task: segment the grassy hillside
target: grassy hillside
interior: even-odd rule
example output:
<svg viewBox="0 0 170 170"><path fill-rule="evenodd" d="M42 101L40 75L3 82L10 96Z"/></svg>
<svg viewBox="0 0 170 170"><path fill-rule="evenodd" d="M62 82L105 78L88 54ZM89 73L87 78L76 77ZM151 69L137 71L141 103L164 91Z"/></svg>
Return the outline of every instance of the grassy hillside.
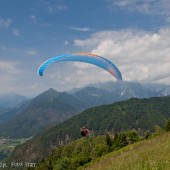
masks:
<svg viewBox="0 0 170 170"><path fill-rule="evenodd" d="M47 156L55 148L81 137L79 128L83 125L87 125L88 123L88 128L93 131L95 135L104 134L109 131L111 132L115 132L125 131L133 129L140 130L140 131L147 130L154 131L155 125L158 125L162 127L165 122L170 116L170 97L160 97L162 98L140 99L133 99L122 102L118 102L110 105L106 105L92 108L87 110L56 126L34 137L32 140L28 141L22 145L15 148L13 152L9 158L9 161L13 160L18 161L39 162L42 158Z"/></svg>
<svg viewBox="0 0 170 170"><path fill-rule="evenodd" d="M120 133L118 136L119 140L113 140L111 144L106 136L100 136L93 138L83 139L83 138L73 142L63 147L61 147L53 151L51 155L46 158L42 160L40 164L36 166L35 170L49 170L47 169L56 170L72 170L70 169L77 170L75 169L84 170L82 169L91 170L135 170L133 169L140 170L155 170L153 169L165 170L170 168L170 133L164 133L158 136L132 144L132 142L129 135L133 133L131 131L127 133ZM120 147L116 144L122 144L124 140L122 137L123 134L125 134L127 143L123 143L126 145ZM140 138L135 138L138 140ZM115 143L117 146L115 148Z"/></svg>
<svg viewBox="0 0 170 170"><path fill-rule="evenodd" d="M101 158L94 163L94 162L90 164L85 168L81 168L81 169L92 170L140 170L169 170L170 168L170 131L169 133L165 133L148 140L136 143L132 145L130 145L115 152L113 152Z"/></svg>

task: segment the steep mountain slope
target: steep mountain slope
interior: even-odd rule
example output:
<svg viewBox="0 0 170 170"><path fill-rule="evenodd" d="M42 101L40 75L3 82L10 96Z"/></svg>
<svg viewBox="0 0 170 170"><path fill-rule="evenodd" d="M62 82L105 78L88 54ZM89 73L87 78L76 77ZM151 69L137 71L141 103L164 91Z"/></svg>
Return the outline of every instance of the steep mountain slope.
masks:
<svg viewBox="0 0 170 170"><path fill-rule="evenodd" d="M15 107L13 108L1 108L0 111L0 124L3 123L5 123L9 120L16 115L19 109L20 108Z"/></svg>
<svg viewBox="0 0 170 170"><path fill-rule="evenodd" d="M106 90L93 87L88 87L81 89L81 90L74 93L73 96L80 100L88 106L90 107L104 104L109 104L115 102L113 101L117 101L115 94L112 92L110 92Z"/></svg>
<svg viewBox="0 0 170 170"><path fill-rule="evenodd" d="M81 137L79 130L79 127L83 125L87 125L90 130L96 135L99 134L103 134L107 131L118 131L134 129L140 130L147 130L152 131L156 125L162 126L169 117L170 119L170 97L158 97L160 98L140 99L131 99L127 101L119 102L113 104L96 107L86 110L80 114L54 127L47 130L41 134L36 136L31 140L16 148L9 159L14 161L37 161L41 160L44 156L48 155L54 148L59 146L62 144Z"/></svg>
<svg viewBox="0 0 170 170"><path fill-rule="evenodd" d="M49 90L41 94L35 98L31 100L29 104L27 104L27 107L22 110L22 112L13 118L8 122L0 126L0 134L3 136L8 136L16 138L33 136L42 130L47 126L50 126L61 122L67 119L81 111L86 106L81 102L79 101L74 97L65 93L60 93L56 91L53 89L49 89Z"/></svg>
<svg viewBox="0 0 170 170"><path fill-rule="evenodd" d="M0 125L1 123L3 124L7 123L9 121L13 118L21 113L22 114L25 109L29 106L31 99L28 99L24 101L18 105L14 107L2 108L0 108Z"/></svg>

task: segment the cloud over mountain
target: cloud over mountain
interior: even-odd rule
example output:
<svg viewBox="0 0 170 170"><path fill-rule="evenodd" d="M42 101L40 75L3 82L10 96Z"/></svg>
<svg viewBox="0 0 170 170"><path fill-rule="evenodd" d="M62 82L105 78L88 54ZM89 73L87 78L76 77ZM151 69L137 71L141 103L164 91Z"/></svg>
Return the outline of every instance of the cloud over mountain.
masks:
<svg viewBox="0 0 170 170"><path fill-rule="evenodd" d="M108 58L119 67L123 75L124 80L133 81L148 81L166 83L170 83L169 77L170 59L169 55L170 53L170 37L168 36L170 33L170 29L161 29L157 32L146 31L136 30L129 30L131 29L116 31L103 31L95 33L86 39L76 39L74 42L76 46L89 48L91 52Z"/></svg>

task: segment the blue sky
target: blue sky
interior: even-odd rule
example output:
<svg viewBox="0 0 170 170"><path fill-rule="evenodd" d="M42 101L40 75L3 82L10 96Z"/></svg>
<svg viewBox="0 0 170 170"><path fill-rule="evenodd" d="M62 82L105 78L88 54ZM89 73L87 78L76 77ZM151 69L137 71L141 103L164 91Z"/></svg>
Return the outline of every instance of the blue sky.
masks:
<svg viewBox="0 0 170 170"><path fill-rule="evenodd" d="M52 87L59 91L68 90L77 87L81 87L89 84L116 80L106 72L97 67L81 63L58 63L53 65L48 69L43 77L38 77L37 71L42 62L54 56L69 52L85 51L101 55L112 61L118 67L122 73L124 80L131 81L158 83L170 84L170 14L170 0L113 0L58 0L0 0L0 89L0 93L6 93L13 92L25 95L32 95L37 94Z"/></svg>

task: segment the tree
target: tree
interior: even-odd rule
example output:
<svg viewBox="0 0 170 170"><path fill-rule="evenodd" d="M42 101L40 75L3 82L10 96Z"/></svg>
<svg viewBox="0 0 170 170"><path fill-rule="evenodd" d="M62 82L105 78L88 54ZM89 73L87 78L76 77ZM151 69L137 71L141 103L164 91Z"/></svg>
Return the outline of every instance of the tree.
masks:
<svg viewBox="0 0 170 170"><path fill-rule="evenodd" d="M106 136L106 143L110 148L113 144L113 142L110 136L109 135L108 133Z"/></svg>
<svg viewBox="0 0 170 170"><path fill-rule="evenodd" d="M128 139L129 143L133 143L138 141L139 139L139 138L135 130L130 130L132 131L129 131L128 135Z"/></svg>
<svg viewBox="0 0 170 170"><path fill-rule="evenodd" d="M117 148L121 148L128 145L128 142L126 134L123 132L121 133L120 133L116 141L114 142L116 142L116 146Z"/></svg>
<svg viewBox="0 0 170 170"><path fill-rule="evenodd" d="M99 157L103 155L104 154L108 153L108 146L106 144L102 143L98 144L95 146L95 151L96 157Z"/></svg>
<svg viewBox="0 0 170 170"><path fill-rule="evenodd" d="M148 131L146 131L145 134L145 139L148 139L150 135Z"/></svg>
<svg viewBox="0 0 170 170"><path fill-rule="evenodd" d="M53 168L52 161L50 159L48 165L48 170L53 170Z"/></svg>
<svg viewBox="0 0 170 170"><path fill-rule="evenodd" d="M165 124L164 128L166 132L167 131L170 131L170 118Z"/></svg>
<svg viewBox="0 0 170 170"><path fill-rule="evenodd" d="M157 135L161 134L162 130L160 126L156 125L155 126L155 134Z"/></svg>

